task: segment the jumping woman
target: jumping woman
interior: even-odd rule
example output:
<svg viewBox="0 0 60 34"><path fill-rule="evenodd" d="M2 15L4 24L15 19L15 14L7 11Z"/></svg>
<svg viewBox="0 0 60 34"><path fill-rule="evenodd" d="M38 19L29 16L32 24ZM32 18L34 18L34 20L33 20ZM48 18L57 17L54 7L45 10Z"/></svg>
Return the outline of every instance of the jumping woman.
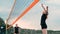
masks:
<svg viewBox="0 0 60 34"><path fill-rule="evenodd" d="M47 27L46 20L48 16L48 6L44 7L42 3L41 5L43 9L43 12L41 18L41 24L42 34L47 34Z"/></svg>

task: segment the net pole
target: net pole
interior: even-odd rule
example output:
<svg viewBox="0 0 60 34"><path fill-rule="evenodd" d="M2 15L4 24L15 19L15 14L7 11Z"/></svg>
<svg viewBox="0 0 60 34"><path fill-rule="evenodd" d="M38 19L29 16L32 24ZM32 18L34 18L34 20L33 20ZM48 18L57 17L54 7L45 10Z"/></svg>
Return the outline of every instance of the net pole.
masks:
<svg viewBox="0 0 60 34"><path fill-rule="evenodd" d="M16 0L14 0L14 3L12 7L9 15L7 19L6 20L6 34L7 34L7 32L8 20L9 20L11 15L16 2Z"/></svg>

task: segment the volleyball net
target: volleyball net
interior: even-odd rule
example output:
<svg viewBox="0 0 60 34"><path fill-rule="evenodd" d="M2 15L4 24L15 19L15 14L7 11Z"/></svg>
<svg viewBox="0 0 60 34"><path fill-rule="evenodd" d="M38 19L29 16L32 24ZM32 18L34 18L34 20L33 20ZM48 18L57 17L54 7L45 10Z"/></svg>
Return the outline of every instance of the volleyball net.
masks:
<svg viewBox="0 0 60 34"><path fill-rule="evenodd" d="M35 4L39 2L39 0L15 0L15 1L12 8L7 20L7 24L12 25L7 28L8 29L12 26L20 19L32 8Z"/></svg>

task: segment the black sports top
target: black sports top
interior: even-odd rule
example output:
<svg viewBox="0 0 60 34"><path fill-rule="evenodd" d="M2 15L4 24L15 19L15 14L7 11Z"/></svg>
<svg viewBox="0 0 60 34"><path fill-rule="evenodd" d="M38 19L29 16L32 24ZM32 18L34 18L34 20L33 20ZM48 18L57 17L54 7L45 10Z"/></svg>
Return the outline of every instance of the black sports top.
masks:
<svg viewBox="0 0 60 34"><path fill-rule="evenodd" d="M19 33L19 27L15 27L15 33Z"/></svg>
<svg viewBox="0 0 60 34"><path fill-rule="evenodd" d="M41 24L44 24L48 14L48 11L46 14L42 14L41 19Z"/></svg>

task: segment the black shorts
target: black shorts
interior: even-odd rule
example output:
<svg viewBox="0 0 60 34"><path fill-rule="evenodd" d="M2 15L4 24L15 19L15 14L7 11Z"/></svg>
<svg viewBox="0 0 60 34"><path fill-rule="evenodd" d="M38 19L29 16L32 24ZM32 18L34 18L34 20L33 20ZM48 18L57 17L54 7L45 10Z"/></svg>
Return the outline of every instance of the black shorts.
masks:
<svg viewBox="0 0 60 34"><path fill-rule="evenodd" d="M14 34L18 34L20 33L16 33Z"/></svg>
<svg viewBox="0 0 60 34"><path fill-rule="evenodd" d="M19 32L14 32L17 34L19 34Z"/></svg>
<svg viewBox="0 0 60 34"><path fill-rule="evenodd" d="M45 24L41 24L41 28L43 29L47 29L47 25Z"/></svg>

